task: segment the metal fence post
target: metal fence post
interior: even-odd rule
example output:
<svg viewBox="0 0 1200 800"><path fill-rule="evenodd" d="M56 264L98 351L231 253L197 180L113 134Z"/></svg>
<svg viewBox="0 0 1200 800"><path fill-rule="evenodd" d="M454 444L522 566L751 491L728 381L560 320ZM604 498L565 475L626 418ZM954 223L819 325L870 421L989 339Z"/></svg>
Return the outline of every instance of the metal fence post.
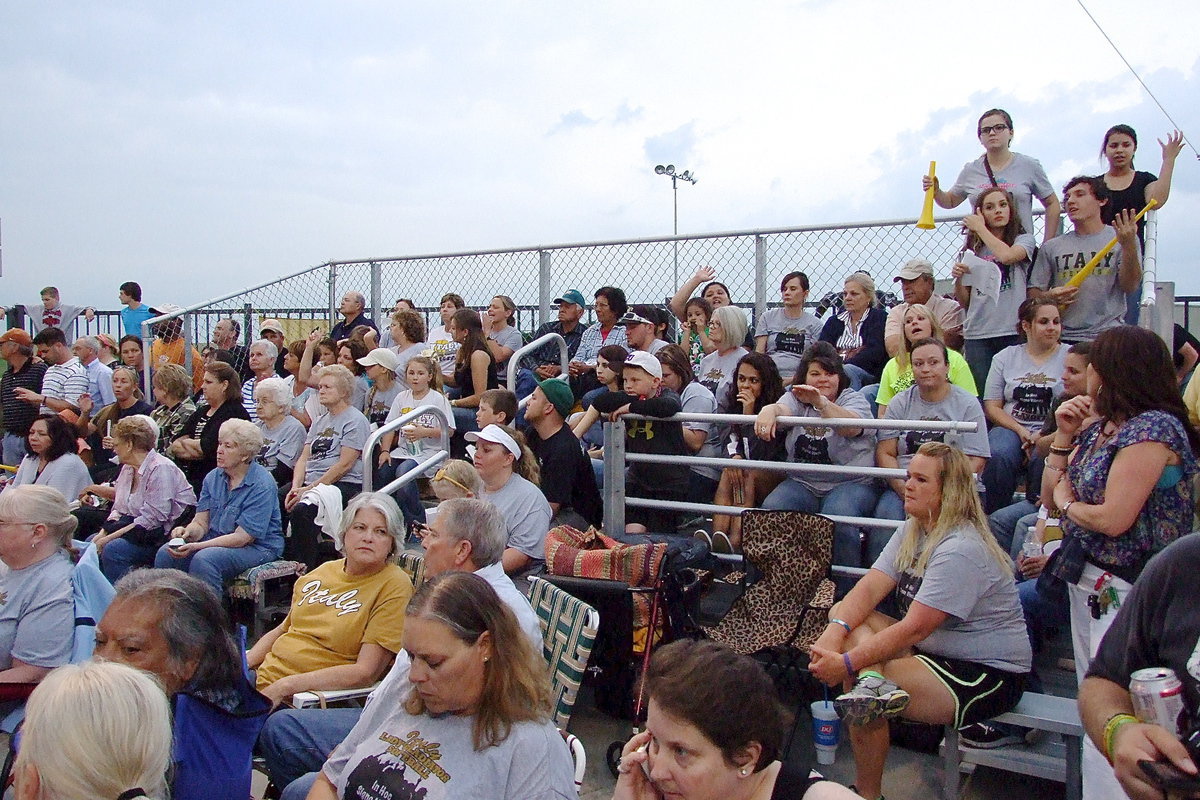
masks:
<svg viewBox="0 0 1200 800"><path fill-rule="evenodd" d="M337 290L337 278L338 268L336 264L329 265L329 272L327 276L328 292L328 315L329 323L332 327L337 316L338 303Z"/></svg>
<svg viewBox="0 0 1200 800"><path fill-rule="evenodd" d="M380 320L381 301L382 290L381 285L381 266L379 262L374 261L370 263L371 276L370 281L370 290L371 298L370 302L371 312L371 319L378 321Z"/></svg>
<svg viewBox="0 0 1200 800"><path fill-rule="evenodd" d="M538 254L539 258L539 279L538 283L539 311L538 325L542 324L550 318L550 311L551 301L555 296L554 291L550 286L551 260L550 251L540 250Z"/></svg>
<svg viewBox="0 0 1200 800"><path fill-rule="evenodd" d="M141 330L143 357L143 388L145 397L153 397L152 382L152 367L153 361L151 356L154 337L148 320L141 323Z"/></svg>
<svg viewBox="0 0 1200 800"><path fill-rule="evenodd" d="M625 532L625 422L619 418L616 422L604 423L604 485L603 489L604 505L603 528L609 536L616 536Z"/></svg>
<svg viewBox="0 0 1200 800"><path fill-rule="evenodd" d="M182 336L184 340L184 365L185 369L189 375L193 374L193 352L194 348L193 337L194 333L193 329L192 314L184 314L182 321Z"/></svg>
<svg viewBox="0 0 1200 800"><path fill-rule="evenodd" d="M767 309L766 253L765 238L761 235L755 235L754 241L755 251L755 320L760 320Z"/></svg>
<svg viewBox="0 0 1200 800"><path fill-rule="evenodd" d="M243 345L249 347L255 339L253 333L253 307L251 303L247 302L243 304L243 323L242 327L243 339Z"/></svg>

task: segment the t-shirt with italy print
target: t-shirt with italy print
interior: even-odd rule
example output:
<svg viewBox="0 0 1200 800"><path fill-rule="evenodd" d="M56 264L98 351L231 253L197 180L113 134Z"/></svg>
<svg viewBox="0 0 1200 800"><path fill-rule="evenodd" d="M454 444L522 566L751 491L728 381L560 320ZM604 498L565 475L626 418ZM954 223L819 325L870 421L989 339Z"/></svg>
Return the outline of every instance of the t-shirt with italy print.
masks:
<svg viewBox="0 0 1200 800"><path fill-rule="evenodd" d="M419 400L415 399L412 391L407 389L401 391L396 397L384 423L393 421L415 408L427 405L437 407L445 414L451 435L455 430L455 420L448 400L443 393L431 390ZM394 448L391 452L391 458L399 460L421 458L440 451L438 438L421 438L411 445L398 430ZM412 424L422 427L439 428L439 421L435 415L428 413L417 418ZM437 467L433 467L426 471L428 477L436 473Z"/></svg>
<svg viewBox="0 0 1200 800"><path fill-rule="evenodd" d="M1071 342L1091 340L1105 330L1123 324L1126 310L1126 294L1119 286L1119 269L1123 256L1121 243L1117 243L1079 287L1075 300L1062 313L1062 339ZM1098 233L1086 235L1071 232L1051 239L1040 248L1030 276L1029 287L1043 290L1064 285L1080 272L1085 265L1117 236L1112 226L1104 226Z"/></svg>
<svg viewBox="0 0 1200 800"><path fill-rule="evenodd" d="M400 651L405 610L413 592L412 582L404 571L394 564L388 564L380 571L368 576L350 576L345 569L346 559L339 559L321 565L296 581L284 633L277 639L256 673L257 685L260 690L286 676L356 663L362 643L375 644L394 654Z"/></svg>

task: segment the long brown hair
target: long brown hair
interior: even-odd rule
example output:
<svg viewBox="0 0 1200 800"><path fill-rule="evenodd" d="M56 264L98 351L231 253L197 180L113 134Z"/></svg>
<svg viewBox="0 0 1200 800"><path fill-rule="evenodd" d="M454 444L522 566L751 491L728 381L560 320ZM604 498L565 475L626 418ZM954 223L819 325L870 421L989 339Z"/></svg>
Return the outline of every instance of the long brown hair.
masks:
<svg viewBox="0 0 1200 800"><path fill-rule="evenodd" d="M427 579L412 597L405 615L441 623L459 640L468 645L475 645L485 633L491 634L492 648L490 659L484 663L484 683L473 725L473 745L476 751L504 743L514 724L527 721L544 722L551 718L551 687L546 663L541 654L535 652L512 612L501 600L488 582L474 573L451 571ZM405 710L413 715L425 713L425 704L414 688L404 703Z"/></svg>
<svg viewBox="0 0 1200 800"><path fill-rule="evenodd" d="M1008 201L1010 212L1009 221L997 237L1010 247L1014 244L1017 236L1025 232L1012 193L1001 187L996 186L983 190L973 203L973 213L980 214L983 204L988 196L998 193L1003 194ZM977 253L986 247L979 235L963 226L966 237L964 246L964 250L970 250Z"/></svg>
<svg viewBox="0 0 1200 800"><path fill-rule="evenodd" d="M459 349L456 360L456 369L462 369L465 365L469 366L471 355L478 350L485 352L494 364L494 359L488 346L479 315L473 310L464 308L455 312L452 318L454 327L466 331L466 340Z"/></svg>

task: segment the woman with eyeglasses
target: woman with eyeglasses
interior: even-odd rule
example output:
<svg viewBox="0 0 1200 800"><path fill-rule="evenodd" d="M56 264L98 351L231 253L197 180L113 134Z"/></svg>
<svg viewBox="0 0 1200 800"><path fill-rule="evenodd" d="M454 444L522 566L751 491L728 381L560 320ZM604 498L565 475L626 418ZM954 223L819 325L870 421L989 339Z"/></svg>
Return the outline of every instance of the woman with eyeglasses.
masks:
<svg viewBox="0 0 1200 800"><path fill-rule="evenodd" d="M1003 109L991 109L982 114L977 126L978 137L985 150L984 155L965 164L950 191L943 191L937 178L923 177L922 186L925 191L934 186L934 199L941 208L953 209L967 199L973 201L983 190L1000 185L1012 192L1023 227L1026 231L1033 232L1032 199L1036 195L1046 210L1046 221L1043 242L1058 235L1059 227L1060 204L1054 189L1038 160L1009 150L1015 131L1011 116Z"/></svg>

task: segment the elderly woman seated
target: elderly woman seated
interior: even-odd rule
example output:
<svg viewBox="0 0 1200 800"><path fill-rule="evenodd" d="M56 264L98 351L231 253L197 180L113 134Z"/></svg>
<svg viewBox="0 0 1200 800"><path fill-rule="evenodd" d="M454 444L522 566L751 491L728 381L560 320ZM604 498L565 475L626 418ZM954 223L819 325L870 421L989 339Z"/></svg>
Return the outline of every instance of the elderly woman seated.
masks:
<svg viewBox="0 0 1200 800"><path fill-rule="evenodd" d="M378 681L400 649L405 609L414 590L410 578L394 563L403 547L404 527L396 502L386 494L371 492L356 496L344 511L337 541L344 558L322 564L295 583L291 611L281 624L264 635L246 655L249 667L257 670L257 687L276 704L287 701L295 692L358 687Z"/></svg>
<svg viewBox="0 0 1200 800"><path fill-rule="evenodd" d="M13 772L16 797L61 800L72 798L103 798L164 797L171 753L171 722L169 705L156 679L145 673L120 664L93 661L59 668L34 691L28 703L21 744Z"/></svg>
<svg viewBox="0 0 1200 800"><path fill-rule="evenodd" d="M183 435L185 426L196 410L196 406L190 396L191 378L180 365L168 364L153 371L152 382L153 392L157 404L149 416L158 424L159 434L156 449L169 457L174 458L169 452L170 445Z"/></svg>
<svg viewBox="0 0 1200 800"><path fill-rule="evenodd" d="M166 543L168 531L185 510L196 503L196 496L182 471L170 460L156 451L157 428L148 416L139 415L121 420L112 431L113 446L122 466L116 481L114 502L107 516L95 509L84 507L78 511L81 535L94 536L91 540L99 552L102 571L113 583L134 567L152 565L159 547Z"/></svg>
<svg viewBox="0 0 1200 800"><path fill-rule="evenodd" d="M230 632L231 626L217 594L204 583L177 570L134 569L117 583L115 596L96 629L96 658L127 664L155 675L172 703L174 731L171 797L175 800L208 800L212 798L241 798L250 797L252 749L270 705L252 689L245 675L239 650Z"/></svg>
<svg viewBox="0 0 1200 800"><path fill-rule="evenodd" d="M248 420L232 419L222 423L218 436L216 452L217 468L205 476L194 519L185 526L175 528L172 535L186 541L172 548L169 543L160 548L155 558L155 567L184 570L201 579L220 594L225 581L250 568L279 558L283 550L282 531L276 484L268 471L254 460L263 445L262 433Z"/></svg>
<svg viewBox="0 0 1200 800"><path fill-rule="evenodd" d="M263 380L255 386L254 391L257 424L264 438L264 445L257 458L258 462L268 469L279 486L290 486L294 473L294 468L302 450L307 433L303 425L292 414L292 390L282 378L271 377Z"/></svg>
<svg viewBox="0 0 1200 800"><path fill-rule="evenodd" d="M66 500L58 490L45 486L26 485L9 488L0 495L0 559L6 568L0 571L0 596L4 600L0 617L0 683L37 683L52 669L68 662L71 653L74 631L71 542L77 523L67 510ZM0 704L0 716L6 714L15 704Z"/></svg>

